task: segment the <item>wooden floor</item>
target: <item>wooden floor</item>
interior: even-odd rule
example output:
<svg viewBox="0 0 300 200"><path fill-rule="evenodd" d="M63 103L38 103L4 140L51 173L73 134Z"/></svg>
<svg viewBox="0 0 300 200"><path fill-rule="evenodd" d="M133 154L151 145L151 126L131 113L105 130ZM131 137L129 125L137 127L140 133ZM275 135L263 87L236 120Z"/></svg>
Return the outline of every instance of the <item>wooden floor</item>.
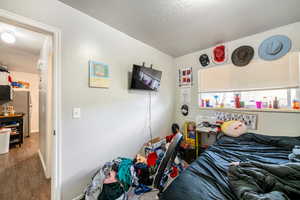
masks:
<svg viewBox="0 0 300 200"><path fill-rule="evenodd" d="M0 155L0 200L50 200L50 181L45 178L42 166L39 157L38 153L39 143L39 137L37 133L33 133L30 137L25 139L23 144L21 148L18 147L10 149L10 153Z"/></svg>
<svg viewBox="0 0 300 200"><path fill-rule="evenodd" d="M139 200L157 200L158 199L157 194L159 192L154 191L146 193L139 197Z"/></svg>

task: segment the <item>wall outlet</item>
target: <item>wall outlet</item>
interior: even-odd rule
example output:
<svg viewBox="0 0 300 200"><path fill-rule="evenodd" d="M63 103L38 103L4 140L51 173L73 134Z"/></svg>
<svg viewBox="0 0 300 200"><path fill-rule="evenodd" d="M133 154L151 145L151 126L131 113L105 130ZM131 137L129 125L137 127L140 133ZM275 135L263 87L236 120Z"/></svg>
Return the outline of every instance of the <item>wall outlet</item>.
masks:
<svg viewBox="0 0 300 200"><path fill-rule="evenodd" d="M81 116L81 112L80 108L73 108L73 114L72 112L73 119L79 119Z"/></svg>

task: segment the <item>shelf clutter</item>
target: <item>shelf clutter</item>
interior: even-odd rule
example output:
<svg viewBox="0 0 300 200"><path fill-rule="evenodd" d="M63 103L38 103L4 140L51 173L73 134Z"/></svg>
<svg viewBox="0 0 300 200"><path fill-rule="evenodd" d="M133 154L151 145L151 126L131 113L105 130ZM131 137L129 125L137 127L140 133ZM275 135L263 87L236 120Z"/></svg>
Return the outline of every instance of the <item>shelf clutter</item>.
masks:
<svg viewBox="0 0 300 200"><path fill-rule="evenodd" d="M286 98L282 97L278 98L278 96L268 96L267 91L264 97L256 97L253 92L251 96L242 92L236 93L232 92L231 95L227 95L227 97L225 93L215 94L210 95L212 96L205 96L208 98L201 98L199 106L200 106L200 109L209 110L231 111L235 111L240 110L238 111L261 112L272 112L295 113L300 113L300 102L298 99L294 98L292 102L291 98ZM285 90L286 94L289 91ZM282 93L277 93L280 95Z"/></svg>
<svg viewBox="0 0 300 200"><path fill-rule="evenodd" d="M239 111L256 112L270 112L287 113L300 113L300 110L298 109L278 108L280 109L267 108L261 109L253 108L226 108L208 107L200 107L200 110L207 110L224 111Z"/></svg>
<svg viewBox="0 0 300 200"><path fill-rule="evenodd" d="M23 143L23 120L24 114L20 113L15 113L17 114L1 115L0 116L0 129L10 129L10 140L9 144L11 147L17 145L21 146Z"/></svg>
<svg viewBox="0 0 300 200"><path fill-rule="evenodd" d="M11 81L11 86L14 88L22 88L29 89L30 87L30 83L25 81L13 81L12 83Z"/></svg>

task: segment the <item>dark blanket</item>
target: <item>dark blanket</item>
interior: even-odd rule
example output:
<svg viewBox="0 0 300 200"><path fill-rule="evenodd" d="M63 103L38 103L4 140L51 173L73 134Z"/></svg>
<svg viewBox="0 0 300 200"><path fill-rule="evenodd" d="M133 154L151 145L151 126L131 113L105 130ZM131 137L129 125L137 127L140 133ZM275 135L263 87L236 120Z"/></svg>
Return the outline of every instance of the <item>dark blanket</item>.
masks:
<svg viewBox="0 0 300 200"><path fill-rule="evenodd" d="M268 164L283 164L289 162L288 156L295 145L300 145L300 137L281 137L265 136L257 134L249 133L236 138L225 136L221 137L215 144L211 146L177 178L172 183L163 193L159 199L164 200L239 200L231 189L227 174L231 162L251 162L253 161Z"/></svg>
<svg viewBox="0 0 300 200"><path fill-rule="evenodd" d="M288 163L279 165L273 164L266 164L255 162L247 162L245 163L241 163L237 166L233 166L229 167L228 176L231 188L235 193L238 198L242 200L300 200L300 163Z"/></svg>

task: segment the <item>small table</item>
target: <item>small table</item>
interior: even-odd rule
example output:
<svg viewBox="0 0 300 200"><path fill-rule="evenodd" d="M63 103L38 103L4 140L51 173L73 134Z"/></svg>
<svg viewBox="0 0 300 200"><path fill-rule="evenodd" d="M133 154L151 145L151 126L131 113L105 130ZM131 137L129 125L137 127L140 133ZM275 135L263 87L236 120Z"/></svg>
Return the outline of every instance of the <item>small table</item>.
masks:
<svg viewBox="0 0 300 200"><path fill-rule="evenodd" d="M23 143L23 132L24 134L23 125L23 120L24 114L22 113L18 113L14 114L11 114L6 116L4 115L0 115L0 128L8 128L12 129L12 132L10 136L10 145L19 145L20 148Z"/></svg>

